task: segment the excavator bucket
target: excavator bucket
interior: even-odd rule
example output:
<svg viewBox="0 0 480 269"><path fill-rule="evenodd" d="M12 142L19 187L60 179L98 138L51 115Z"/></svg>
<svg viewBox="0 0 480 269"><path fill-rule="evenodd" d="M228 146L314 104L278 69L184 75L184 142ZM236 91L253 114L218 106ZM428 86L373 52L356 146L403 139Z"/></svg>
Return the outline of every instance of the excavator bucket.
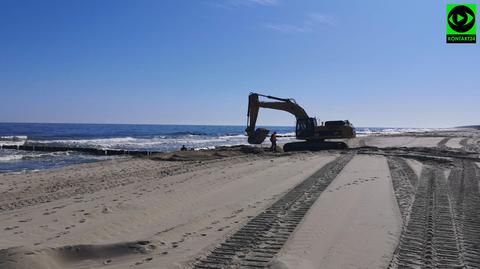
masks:
<svg viewBox="0 0 480 269"><path fill-rule="evenodd" d="M261 144L266 138L268 136L269 130L268 130L264 128L258 128L248 136L248 143L251 144Z"/></svg>

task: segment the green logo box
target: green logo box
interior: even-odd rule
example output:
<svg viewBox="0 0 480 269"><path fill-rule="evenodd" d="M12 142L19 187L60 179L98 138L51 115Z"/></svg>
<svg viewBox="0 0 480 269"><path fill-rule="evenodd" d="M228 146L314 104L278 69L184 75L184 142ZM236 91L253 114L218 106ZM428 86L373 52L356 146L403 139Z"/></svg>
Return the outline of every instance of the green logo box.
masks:
<svg viewBox="0 0 480 269"><path fill-rule="evenodd" d="M446 11L446 43L476 43L476 4L447 4Z"/></svg>

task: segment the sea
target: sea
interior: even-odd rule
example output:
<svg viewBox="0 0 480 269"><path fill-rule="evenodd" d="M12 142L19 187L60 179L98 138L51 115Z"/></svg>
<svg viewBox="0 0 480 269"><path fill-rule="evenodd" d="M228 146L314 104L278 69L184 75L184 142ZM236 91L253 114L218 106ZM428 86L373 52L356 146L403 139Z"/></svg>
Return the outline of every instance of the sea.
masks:
<svg viewBox="0 0 480 269"><path fill-rule="evenodd" d="M203 149L210 149L221 146L248 145L244 126L194 125L150 125L128 124L80 124L58 123L0 123L0 173L60 168L68 165L93 162L122 157L102 156L94 156L73 151L61 152L42 152L2 149L1 145L42 145L80 147L88 147L104 149L117 149L168 152L179 150L183 145L190 149L198 150ZM357 136L363 136L373 134L387 134L410 132L427 131L432 129L406 128L380 128L356 127ZM276 132L280 135L279 142L287 142L295 139L295 131L293 126L259 126ZM268 146L268 138L263 145Z"/></svg>

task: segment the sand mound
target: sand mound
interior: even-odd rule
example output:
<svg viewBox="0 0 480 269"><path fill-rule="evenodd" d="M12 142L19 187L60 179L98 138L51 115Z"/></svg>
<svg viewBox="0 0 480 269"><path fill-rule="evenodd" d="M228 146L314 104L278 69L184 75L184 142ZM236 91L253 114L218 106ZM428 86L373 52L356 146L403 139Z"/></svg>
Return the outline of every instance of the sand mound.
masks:
<svg viewBox="0 0 480 269"><path fill-rule="evenodd" d="M65 268L60 265L60 261L56 259L54 255L51 255L50 251L33 251L23 247L14 247L0 250L0 269L58 269Z"/></svg>
<svg viewBox="0 0 480 269"><path fill-rule="evenodd" d="M265 149L258 147L239 145L241 146L225 147L219 147L214 149L200 150L179 151L167 153L163 153L155 154L151 156L147 157L154 160L171 161L199 161L220 159L222 158L240 156L251 154L259 155L272 153L267 151L269 149Z"/></svg>
<svg viewBox="0 0 480 269"><path fill-rule="evenodd" d="M56 248L37 250L31 250L21 247L11 248L0 250L0 269L53 269L68 268L70 264L75 264L87 261L98 264L102 264L106 265L112 263L113 258L123 256L138 254L148 254L157 247L148 241L137 241L135 242L128 242L112 244L96 245L75 245Z"/></svg>
<svg viewBox="0 0 480 269"><path fill-rule="evenodd" d="M148 241L137 241L135 242L128 242L112 244L96 245L81 245L67 246L55 249L55 253L65 262L74 262L84 260L101 260L114 257L133 254L145 254L156 248L154 244L152 244Z"/></svg>

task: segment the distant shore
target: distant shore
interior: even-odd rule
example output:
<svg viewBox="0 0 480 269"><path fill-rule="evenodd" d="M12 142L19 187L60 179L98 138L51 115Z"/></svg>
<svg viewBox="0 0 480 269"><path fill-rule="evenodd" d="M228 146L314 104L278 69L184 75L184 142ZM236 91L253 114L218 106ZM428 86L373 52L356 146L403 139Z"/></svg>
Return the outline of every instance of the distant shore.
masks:
<svg viewBox="0 0 480 269"><path fill-rule="evenodd" d="M480 125L470 125L468 126L460 126L456 128L468 128L480 130Z"/></svg>

